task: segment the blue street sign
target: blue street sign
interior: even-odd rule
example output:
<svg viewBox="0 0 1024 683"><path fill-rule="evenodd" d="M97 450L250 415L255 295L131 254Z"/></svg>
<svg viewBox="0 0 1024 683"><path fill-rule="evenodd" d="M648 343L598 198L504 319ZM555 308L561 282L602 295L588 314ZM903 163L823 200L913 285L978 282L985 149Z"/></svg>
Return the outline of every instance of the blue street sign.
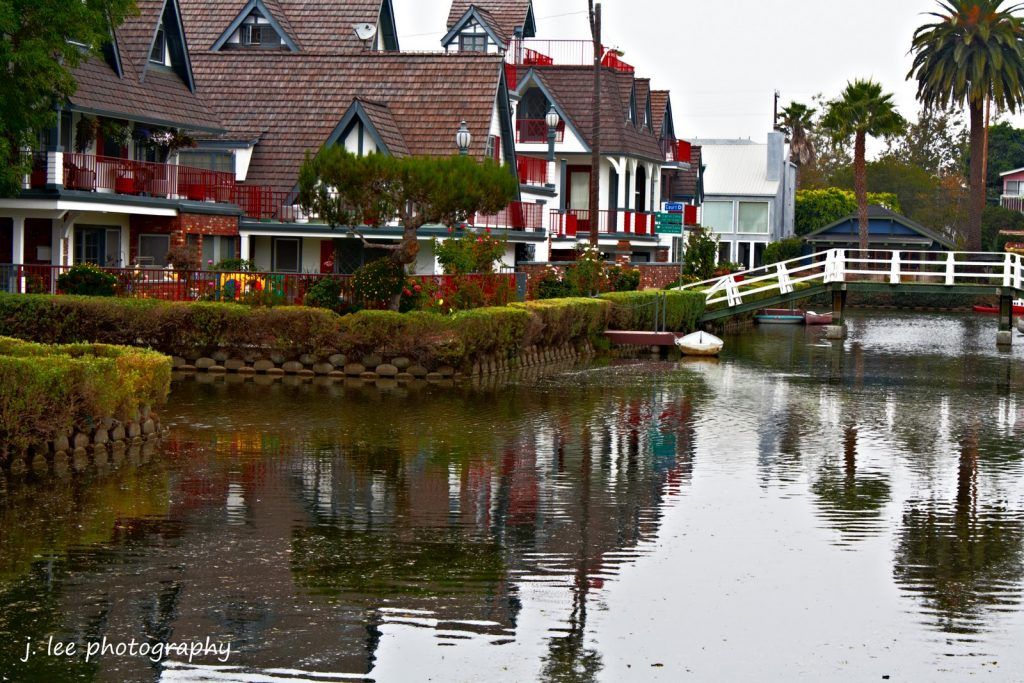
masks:
<svg viewBox="0 0 1024 683"><path fill-rule="evenodd" d="M671 213L682 213L684 210L684 204L682 203L670 202L665 204L665 211Z"/></svg>

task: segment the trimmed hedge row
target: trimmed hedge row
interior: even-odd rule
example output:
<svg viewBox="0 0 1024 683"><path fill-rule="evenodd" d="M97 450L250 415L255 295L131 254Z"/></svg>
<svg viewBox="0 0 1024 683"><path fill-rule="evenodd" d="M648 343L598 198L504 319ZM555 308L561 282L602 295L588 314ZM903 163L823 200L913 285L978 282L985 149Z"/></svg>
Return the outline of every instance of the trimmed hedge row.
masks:
<svg viewBox="0 0 1024 683"><path fill-rule="evenodd" d="M0 334L46 343L99 343L146 347L171 355L194 357L210 356L219 351L244 359L281 355L292 359L306 354L321 357L340 352L354 358L372 354L408 357L424 365L469 366L481 356L514 357L525 347L584 343L606 330L610 303L589 299L572 299L519 303L505 307L470 310L447 316L426 312L399 313L384 311L364 311L343 317L327 310L303 307L255 308L225 303L174 303L161 301L37 295L0 295Z"/></svg>
<svg viewBox="0 0 1024 683"><path fill-rule="evenodd" d="M696 330L699 319L704 314L706 294L700 292L688 291L644 291L602 294L599 298L611 303L611 313L610 328L618 330L652 330L655 325L654 317L656 313L661 317L660 303L656 303L656 298L662 297L665 304L664 318L667 330L677 332L690 332Z"/></svg>
<svg viewBox="0 0 1024 683"><path fill-rule="evenodd" d="M75 427L91 428L107 417L128 422L142 406L163 404L169 392L171 372L170 359L158 353L137 349L85 344L49 346L0 337L0 448L3 456L12 449L22 450L31 445L46 442Z"/></svg>

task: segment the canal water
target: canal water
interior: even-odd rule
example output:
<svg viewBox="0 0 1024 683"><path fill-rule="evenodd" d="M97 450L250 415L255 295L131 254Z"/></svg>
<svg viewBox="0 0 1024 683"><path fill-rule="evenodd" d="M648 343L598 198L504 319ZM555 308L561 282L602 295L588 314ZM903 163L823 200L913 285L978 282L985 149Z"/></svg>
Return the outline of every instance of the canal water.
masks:
<svg viewBox="0 0 1024 683"><path fill-rule="evenodd" d="M721 362L622 361L579 368L494 389L411 388L382 391L368 387L177 383L161 419L172 428L166 456L140 466L29 485L7 482L0 500L0 679L20 681L340 681L896 680L1024 680L1024 442L1024 343L1010 353L996 350L994 319L939 314L859 314L844 345L826 344L816 329L766 327L731 338ZM86 660L81 651L106 637L108 643L212 643L231 649L163 660L112 652ZM78 642L78 655L54 655L54 643Z"/></svg>

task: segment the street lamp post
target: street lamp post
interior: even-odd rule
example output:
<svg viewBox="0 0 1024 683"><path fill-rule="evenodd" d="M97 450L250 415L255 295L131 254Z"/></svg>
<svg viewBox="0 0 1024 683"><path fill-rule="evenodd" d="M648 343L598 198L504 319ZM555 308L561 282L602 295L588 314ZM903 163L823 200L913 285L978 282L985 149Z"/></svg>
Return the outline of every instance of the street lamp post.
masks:
<svg viewBox="0 0 1024 683"><path fill-rule="evenodd" d="M557 129L561 121L560 117L552 104L545 118L548 128L548 161L552 163L555 159L555 146Z"/></svg>
<svg viewBox="0 0 1024 683"><path fill-rule="evenodd" d="M468 128L466 120L462 120L459 128L455 136L455 141L461 155L467 157L472 140L472 136Z"/></svg>

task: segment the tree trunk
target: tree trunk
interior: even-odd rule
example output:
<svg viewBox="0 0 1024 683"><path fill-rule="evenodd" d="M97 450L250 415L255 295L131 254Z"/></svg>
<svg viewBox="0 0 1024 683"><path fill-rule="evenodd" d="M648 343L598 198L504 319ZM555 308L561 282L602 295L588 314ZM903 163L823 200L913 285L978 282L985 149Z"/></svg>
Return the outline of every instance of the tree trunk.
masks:
<svg viewBox="0 0 1024 683"><path fill-rule="evenodd" d="M416 262L418 254L420 248L418 240L418 230L420 225L416 224L411 226L407 224L404 228L401 242L397 251L393 252L392 257L402 268L404 273L408 274L408 267ZM401 303L401 290L392 299L389 305L389 310L398 311Z"/></svg>
<svg viewBox="0 0 1024 683"><path fill-rule="evenodd" d="M856 134L855 143L854 170L855 192L858 209L859 237L859 248L863 251L867 251L869 246L869 230L866 162L866 133L861 131Z"/></svg>
<svg viewBox="0 0 1024 683"><path fill-rule="evenodd" d="M984 176L985 134L983 103L973 103L969 104L970 120L970 175L969 182L970 190L968 206L968 222L966 236L966 249L970 251L982 251L982 216L986 202L986 180Z"/></svg>
<svg viewBox="0 0 1024 683"><path fill-rule="evenodd" d="M594 21L592 33L594 52L594 90L592 102L592 108L594 113L592 135L592 151L589 202L589 242L591 246L596 248L598 243L600 176L600 165L601 83L602 71L601 66L603 47L601 43L601 5L597 4L594 11Z"/></svg>

